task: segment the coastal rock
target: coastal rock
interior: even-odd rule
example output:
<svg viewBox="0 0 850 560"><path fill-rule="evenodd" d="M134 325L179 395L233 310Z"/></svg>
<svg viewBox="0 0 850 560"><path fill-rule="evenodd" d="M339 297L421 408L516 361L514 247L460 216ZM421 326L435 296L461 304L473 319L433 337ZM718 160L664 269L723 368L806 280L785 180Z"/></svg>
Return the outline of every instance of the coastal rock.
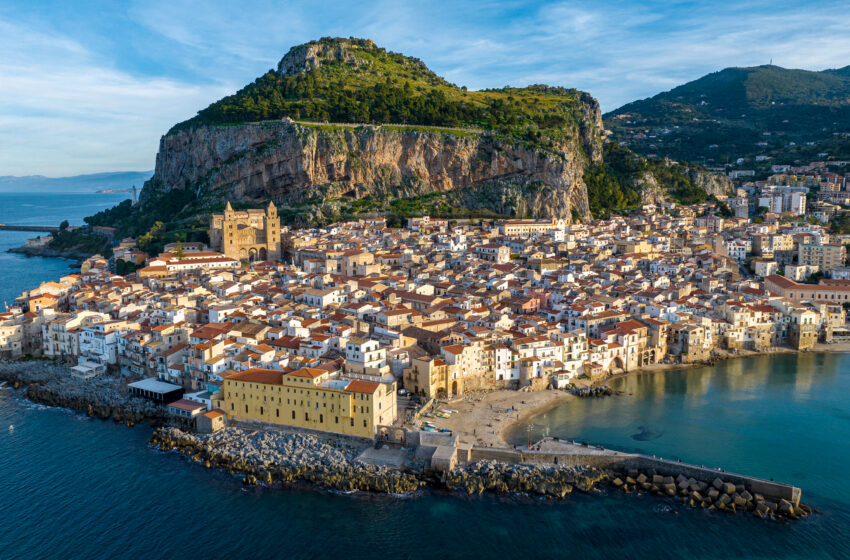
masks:
<svg viewBox="0 0 850 560"><path fill-rule="evenodd" d="M48 361L33 361L29 362L0 362L0 380L27 387L26 398L33 402L49 406L67 408L84 413L89 416L106 420L111 418L117 422L133 425L149 420L162 421L169 419L164 408L144 399L132 397L128 394L125 387L126 379L106 375L87 381L80 380L72 376L70 370L67 366Z"/></svg>

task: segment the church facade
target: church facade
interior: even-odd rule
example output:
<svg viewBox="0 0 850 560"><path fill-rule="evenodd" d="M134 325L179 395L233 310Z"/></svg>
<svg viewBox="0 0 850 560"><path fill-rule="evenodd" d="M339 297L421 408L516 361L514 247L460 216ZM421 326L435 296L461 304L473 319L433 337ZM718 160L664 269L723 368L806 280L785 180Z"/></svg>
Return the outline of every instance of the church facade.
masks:
<svg viewBox="0 0 850 560"><path fill-rule="evenodd" d="M281 257L280 220L275 206L271 201L265 210L253 209L234 211L228 200L224 213L212 215L210 225L210 243L212 248L231 258L252 261L279 261Z"/></svg>

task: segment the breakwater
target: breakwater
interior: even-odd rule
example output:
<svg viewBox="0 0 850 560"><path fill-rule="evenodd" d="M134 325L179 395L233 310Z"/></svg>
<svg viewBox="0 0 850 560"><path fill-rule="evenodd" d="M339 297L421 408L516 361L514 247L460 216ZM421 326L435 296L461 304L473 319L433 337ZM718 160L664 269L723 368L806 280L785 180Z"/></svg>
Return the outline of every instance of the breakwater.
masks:
<svg viewBox="0 0 850 560"><path fill-rule="evenodd" d="M686 498L690 505L733 512L750 511L761 517L769 515L797 518L810 514L813 509L801 503L801 490L791 485L741 474L729 473L715 469L633 453L625 453L581 443L560 441L555 438L545 438L528 449L493 448L472 446L468 448L458 447L455 462L493 461L542 465L560 465L590 467L609 472L612 485L625 491L645 491L660 495Z"/></svg>
<svg viewBox="0 0 850 560"><path fill-rule="evenodd" d="M243 475L244 484L307 481L324 488L346 491L357 490L386 493L399 493L414 492L425 484L420 473L399 471L386 467L357 463L356 458L366 447L331 439L320 439L314 435L267 431L246 431L239 428L230 427L210 435L194 434L171 427L162 427L155 430L148 444L164 451L174 450L209 468L218 468Z"/></svg>
<svg viewBox="0 0 850 560"><path fill-rule="evenodd" d="M309 482L323 488L345 491L355 490L393 494L411 493L426 487L446 488L471 494L487 491L526 493L563 499L575 489L590 493L597 485L610 479L610 474L591 467L524 465L481 461L465 465L443 473L433 472L427 462L413 461L401 469L362 463L357 458L369 445L306 434L271 431L249 431L233 426L210 435L194 434L171 427L159 427L147 443L163 451L175 450L208 468L217 468L243 476L243 484Z"/></svg>

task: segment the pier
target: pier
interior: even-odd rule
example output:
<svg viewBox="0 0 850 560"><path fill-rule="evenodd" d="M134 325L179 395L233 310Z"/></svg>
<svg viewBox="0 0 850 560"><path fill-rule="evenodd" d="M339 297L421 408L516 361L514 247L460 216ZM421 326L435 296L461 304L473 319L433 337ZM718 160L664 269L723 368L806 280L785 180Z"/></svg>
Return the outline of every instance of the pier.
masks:
<svg viewBox="0 0 850 560"><path fill-rule="evenodd" d="M717 478L775 501L786 500L796 507L800 504L801 488L773 481L641 454L616 451L581 443L545 438L527 448L487 447L465 444L457 441L457 437L439 433L417 432L415 436L410 432L407 438L417 444L417 457L428 461L432 470L446 472L461 465L478 461L493 461L506 464L522 464L544 466L587 466L625 473L629 471L652 471L668 477L685 477L711 486Z"/></svg>
<svg viewBox="0 0 850 560"><path fill-rule="evenodd" d="M0 224L0 231L16 231L39 232L45 232L49 233L58 232L60 228L56 226L21 225L14 225Z"/></svg>

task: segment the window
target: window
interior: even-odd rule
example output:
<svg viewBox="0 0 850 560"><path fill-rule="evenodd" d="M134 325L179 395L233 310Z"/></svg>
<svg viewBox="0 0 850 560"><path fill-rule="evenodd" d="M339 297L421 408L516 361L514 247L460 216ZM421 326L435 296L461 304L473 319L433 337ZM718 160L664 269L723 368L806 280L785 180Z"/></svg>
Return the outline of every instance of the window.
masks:
<svg viewBox="0 0 850 560"><path fill-rule="evenodd" d="M305 412L305 421L309 421L309 413Z"/></svg>
<svg viewBox="0 0 850 560"><path fill-rule="evenodd" d="M280 418L280 413L279 409L276 409L276 417Z"/></svg>
<svg viewBox="0 0 850 560"><path fill-rule="evenodd" d="M337 415L335 418L335 423L338 424L339 422L339 418Z"/></svg>
<svg viewBox="0 0 850 560"><path fill-rule="evenodd" d="M351 427L355 426L354 425L354 419L352 418L351 417L350 422Z"/></svg>
<svg viewBox="0 0 850 560"><path fill-rule="evenodd" d="M319 416L319 422L322 423L323 423L323 416L321 413Z"/></svg>
<svg viewBox="0 0 850 560"><path fill-rule="evenodd" d="M245 413L248 414L248 406L246 403L245 408Z"/></svg>
<svg viewBox="0 0 850 560"><path fill-rule="evenodd" d="M263 408L261 405L260 410L261 415L265 414L264 413L264 406Z"/></svg>
<svg viewBox="0 0 850 560"><path fill-rule="evenodd" d="M292 419L295 420L295 411L293 410L291 414L292 414Z"/></svg>

